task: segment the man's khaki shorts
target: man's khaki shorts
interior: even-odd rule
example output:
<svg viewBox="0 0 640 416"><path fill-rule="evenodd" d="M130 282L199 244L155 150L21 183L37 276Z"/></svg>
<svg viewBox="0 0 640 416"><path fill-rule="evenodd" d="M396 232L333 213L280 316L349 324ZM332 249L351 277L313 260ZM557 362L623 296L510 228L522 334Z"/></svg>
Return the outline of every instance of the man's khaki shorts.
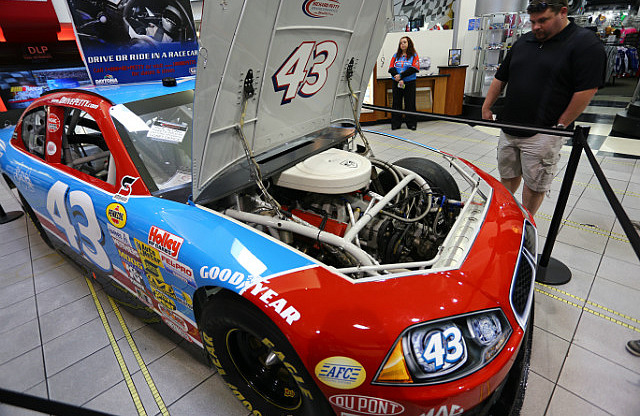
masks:
<svg viewBox="0 0 640 416"><path fill-rule="evenodd" d="M497 152L499 174L502 179L510 179L522 176L526 186L534 192L547 192L550 188L557 171L557 163L560 158L560 150L566 141L565 137L541 134L523 138L501 132Z"/></svg>

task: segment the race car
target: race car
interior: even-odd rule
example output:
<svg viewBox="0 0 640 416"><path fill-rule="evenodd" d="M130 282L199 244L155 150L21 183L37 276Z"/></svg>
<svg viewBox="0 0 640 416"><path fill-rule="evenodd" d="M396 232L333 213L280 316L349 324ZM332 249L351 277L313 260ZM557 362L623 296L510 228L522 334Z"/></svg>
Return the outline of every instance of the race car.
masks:
<svg viewBox="0 0 640 416"><path fill-rule="evenodd" d="M89 87L52 91L32 102L15 126L0 130L0 167L4 180L13 187L44 240L90 271L116 299L138 302L187 340L201 347L231 390L253 415L401 415L518 414L524 397L531 347L537 236L533 218L498 181L469 162L414 142L415 154L395 162L377 159L357 122L360 105L390 18L390 4L385 0L348 2L305 0L290 8L277 2L208 2L204 9L197 77L140 84Z"/></svg>

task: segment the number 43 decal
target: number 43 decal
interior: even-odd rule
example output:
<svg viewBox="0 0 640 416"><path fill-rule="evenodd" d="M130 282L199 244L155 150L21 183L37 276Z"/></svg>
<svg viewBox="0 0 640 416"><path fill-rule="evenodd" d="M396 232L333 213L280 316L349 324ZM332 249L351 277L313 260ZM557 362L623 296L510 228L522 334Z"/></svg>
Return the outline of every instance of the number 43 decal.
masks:
<svg viewBox="0 0 640 416"><path fill-rule="evenodd" d="M281 104L286 104L290 102L298 95L304 98L310 97L320 91L325 84L328 77L328 70L334 62L336 58L338 50L337 44L333 41L323 41L318 43L309 41L305 41L300 44L289 56L272 77L273 86L275 91L285 91ZM311 59L313 63L309 70L306 69Z"/></svg>

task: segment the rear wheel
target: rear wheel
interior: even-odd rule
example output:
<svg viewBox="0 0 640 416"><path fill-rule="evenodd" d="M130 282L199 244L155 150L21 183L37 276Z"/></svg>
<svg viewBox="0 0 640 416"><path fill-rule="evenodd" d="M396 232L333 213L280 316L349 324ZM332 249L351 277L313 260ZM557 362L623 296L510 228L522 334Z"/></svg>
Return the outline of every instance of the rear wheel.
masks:
<svg viewBox="0 0 640 416"><path fill-rule="evenodd" d="M247 301L222 296L213 299L203 309L201 317L202 338L209 357L237 399L254 415L332 415L333 411L307 371L291 345L273 322L268 319L261 311Z"/></svg>

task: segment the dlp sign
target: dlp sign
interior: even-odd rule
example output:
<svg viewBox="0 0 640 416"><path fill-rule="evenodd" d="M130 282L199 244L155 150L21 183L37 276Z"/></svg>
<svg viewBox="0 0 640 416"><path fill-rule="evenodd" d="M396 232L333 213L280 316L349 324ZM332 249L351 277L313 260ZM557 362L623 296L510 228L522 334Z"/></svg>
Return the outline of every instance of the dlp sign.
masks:
<svg viewBox="0 0 640 416"><path fill-rule="evenodd" d="M47 53L49 48L45 45L41 46L28 46L27 49L29 54L34 55L43 55Z"/></svg>

